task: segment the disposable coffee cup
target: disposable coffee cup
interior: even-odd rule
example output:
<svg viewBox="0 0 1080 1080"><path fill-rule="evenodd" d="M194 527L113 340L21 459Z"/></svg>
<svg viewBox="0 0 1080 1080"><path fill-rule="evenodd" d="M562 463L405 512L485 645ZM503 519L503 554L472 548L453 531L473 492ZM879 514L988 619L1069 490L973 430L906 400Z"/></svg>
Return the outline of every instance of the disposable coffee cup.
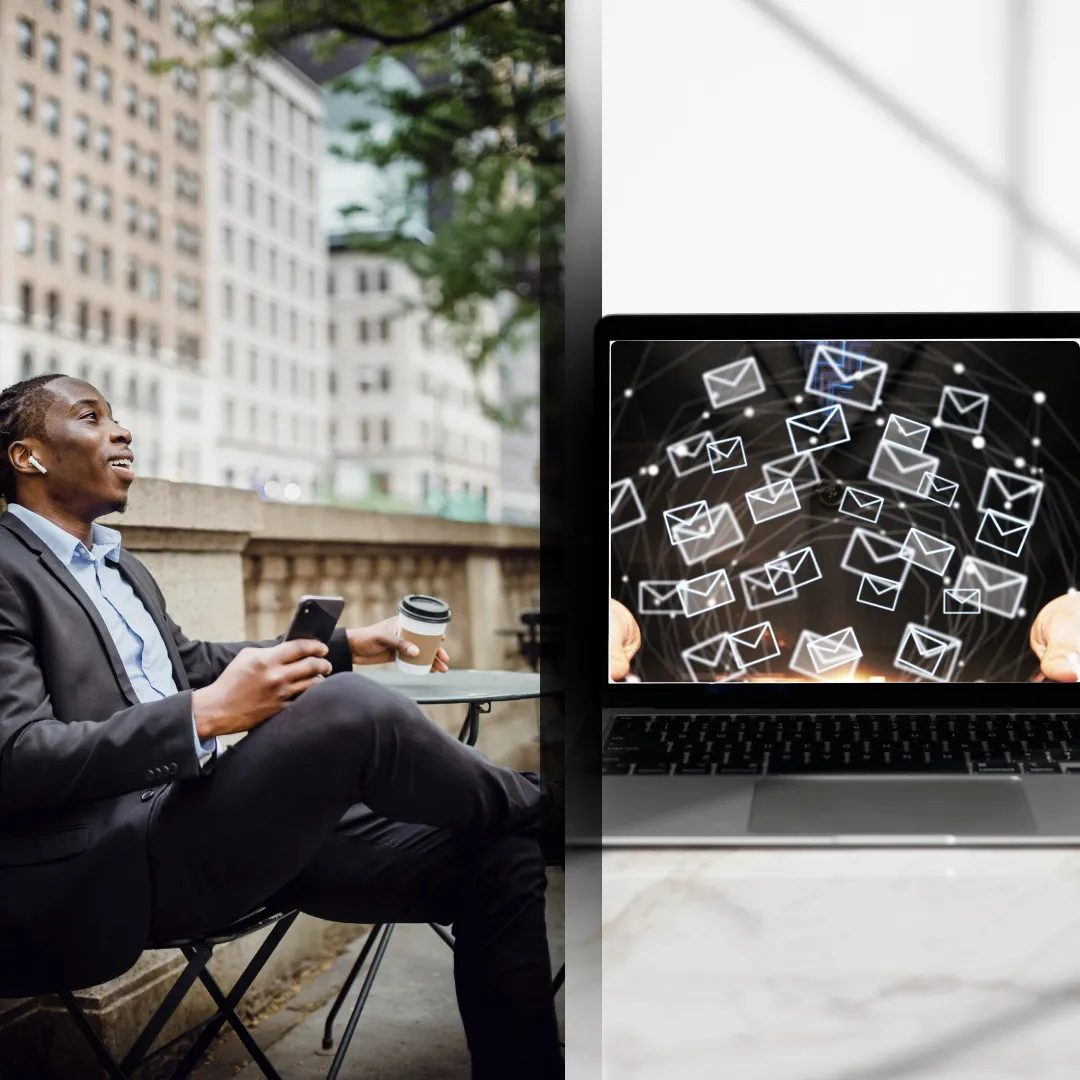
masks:
<svg viewBox="0 0 1080 1080"><path fill-rule="evenodd" d="M443 636L451 618L450 608L444 601L435 597L419 594L409 594L400 601L398 610L400 636L418 647L420 655L405 657L399 652L395 660L397 669L410 674L424 675L430 672Z"/></svg>

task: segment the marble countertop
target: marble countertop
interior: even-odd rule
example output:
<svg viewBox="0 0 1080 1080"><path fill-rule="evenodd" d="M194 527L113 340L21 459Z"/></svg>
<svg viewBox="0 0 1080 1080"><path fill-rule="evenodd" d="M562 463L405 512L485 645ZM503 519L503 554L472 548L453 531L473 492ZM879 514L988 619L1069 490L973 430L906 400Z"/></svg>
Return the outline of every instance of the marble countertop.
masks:
<svg viewBox="0 0 1080 1080"><path fill-rule="evenodd" d="M595 855L602 868L602 960L595 941L578 941L583 959L591 948L602 985L602 1074L605 1080L716 1080L907 1080L1063 1080L1080 1076L1080 851L1073 849L1018 850L624 850ZM602 1075L587 1068L588 1047L579 1052L568 1028L568 1077ZM585 972L572 989L584 1000L596 984Z"/></svg>

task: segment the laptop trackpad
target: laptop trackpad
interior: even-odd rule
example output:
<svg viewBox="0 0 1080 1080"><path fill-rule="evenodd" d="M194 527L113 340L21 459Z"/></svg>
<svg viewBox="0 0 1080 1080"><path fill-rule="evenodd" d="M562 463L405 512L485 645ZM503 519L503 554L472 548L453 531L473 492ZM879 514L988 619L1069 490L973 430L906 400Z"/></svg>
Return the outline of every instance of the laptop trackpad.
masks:
<svg viewBox="0 0 1080 1080"><path fill-rule="evenodd" d="M846 836L935 834L956 836L1027 835L1037 832L1034 818L1019 778L999 777L967 778L907 778L882 776L873 778L778 777L761 779L756 785L749 825L750 833L780 835L829 835Z"/></svg>

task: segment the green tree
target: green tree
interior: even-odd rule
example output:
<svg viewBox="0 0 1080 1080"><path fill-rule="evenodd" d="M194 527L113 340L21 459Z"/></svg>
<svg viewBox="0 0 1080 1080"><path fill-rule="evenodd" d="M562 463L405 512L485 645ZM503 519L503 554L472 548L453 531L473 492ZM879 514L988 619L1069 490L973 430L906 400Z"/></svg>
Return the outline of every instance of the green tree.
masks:
<svg viewBox="0 0 1080 1080"><path fill-rule="evenodd" d="M517 348L527 334L539 334L545 382L560 370L563 350L564 110L564 0L442 0L242 0L234 13L213 16L209 26L234 29L244 44L218 50L214 63L227 69L247 65L297 39L315 40L313 55L323 61L351 42L366 41L373 47L367 62L334 82L331 88L360 94L391 121L385 125L359 119L349 126L350 144L332 149L341 159L400 168L406 178L402 197L396 206L379 208L381 228L350 235L351 247L400 259L419 277L424 303L477 374L504 348ZM419 87L388 86L380 77L379 63L388 56L407 64L418 77ZM518 426L532 399L513 402L482 401L486 413L508 427ZM413 225L418 210L431 207L430 232L419 237ZM340 208L348 214L376 208L355 206Z"/></svg>

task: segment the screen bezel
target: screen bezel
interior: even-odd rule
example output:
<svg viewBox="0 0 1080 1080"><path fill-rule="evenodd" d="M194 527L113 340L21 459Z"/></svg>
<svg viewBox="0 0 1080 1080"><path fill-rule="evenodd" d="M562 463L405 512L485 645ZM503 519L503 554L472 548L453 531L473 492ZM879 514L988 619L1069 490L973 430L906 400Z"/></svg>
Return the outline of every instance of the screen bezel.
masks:
<svg viewBox="0 0 1080 1080"><path fill-rule="evenodd" d="M610 345L618 340L1018 340L1063 339L1080 341L1080 312L1012 312L1008 313L918 313L686 315L608 315L597 322L594 337L594 375L596 428L606 441L601 460L610 462ZM660 708L666 710L854 711L888 708L895 712L1080 709L1080 685L1041 682L1003 683L713 683L612 683L609 678L607 650L602 643L597 650L597 678L602 681L603 708ZM604 585L597 589L596 617L606 639L610 582L610 514L597 513L596 525L602 543L595 545L595 577ZM602 491L598 469L594 506L605 507L610 480L605 466ZM1038 672L1038 662L1032 653L1032 674Z"/></svg>

